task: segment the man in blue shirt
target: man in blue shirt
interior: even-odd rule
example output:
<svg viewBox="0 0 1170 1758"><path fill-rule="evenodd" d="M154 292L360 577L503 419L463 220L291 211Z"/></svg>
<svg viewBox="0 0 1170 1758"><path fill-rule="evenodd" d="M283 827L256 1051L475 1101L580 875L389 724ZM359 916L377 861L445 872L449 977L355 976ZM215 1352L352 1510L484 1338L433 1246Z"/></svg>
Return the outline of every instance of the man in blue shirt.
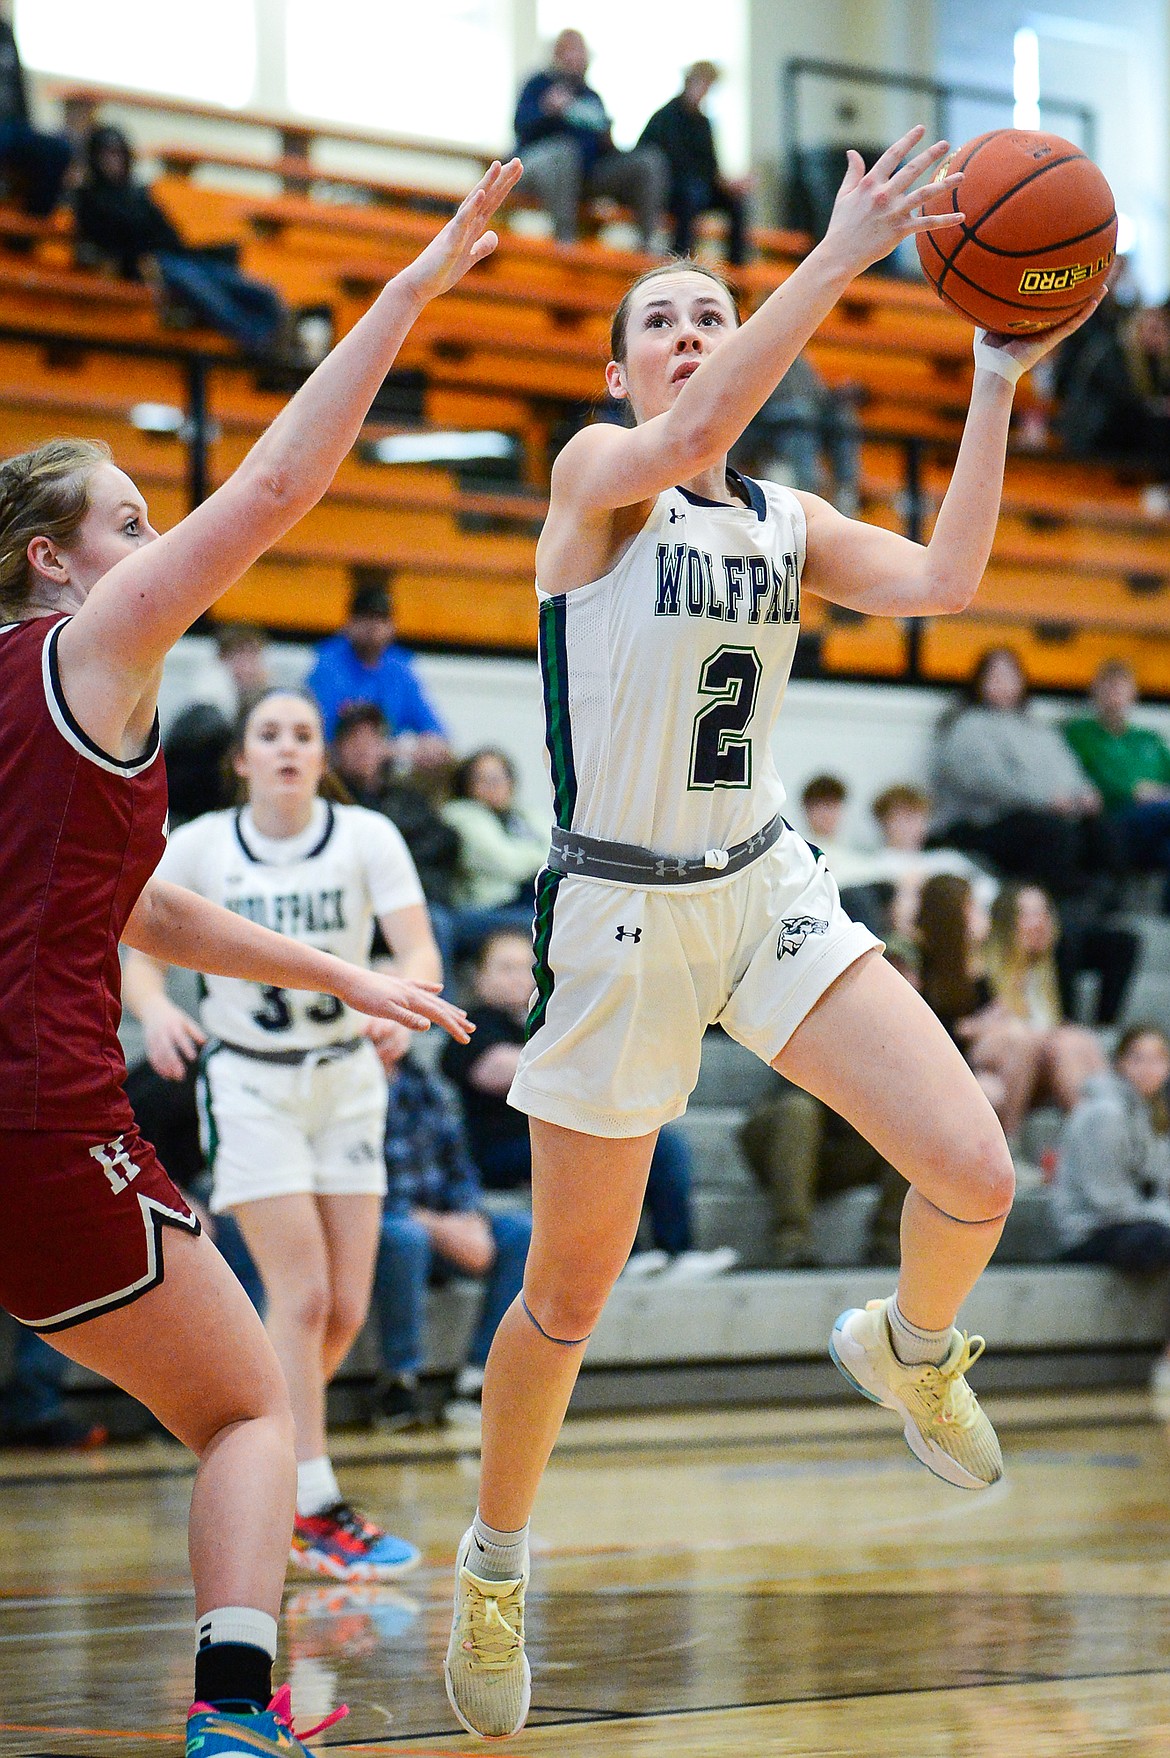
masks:
<svg viewBox="0 0 1170 1758"><path fill-rule="evenodd" d="M599 95L586 82L590 54L581 32L566 28L554 40L551 68L530 76L520 92L515 117L517 152L524 160L524 189L536 196L551 214L558 242L575 242L582 194L611 196L634 210L643 247L649 250L663 214L670 173L664 152L650 143L627 152L614 148L610 118Z"/></svg>
<svg viewBox="0 0 1170 1758"><path fill-rule="evenodd" d="M413 768L432 768L450 759L450 750L444 729L417 676L412 655L396 644L390 593L384 584L364 584L354 590L346 623L338 635L321 642L307 684L321 707L326 738L332 739L342 709L370 702L381 710L395 738L414 735Z"/></svg>

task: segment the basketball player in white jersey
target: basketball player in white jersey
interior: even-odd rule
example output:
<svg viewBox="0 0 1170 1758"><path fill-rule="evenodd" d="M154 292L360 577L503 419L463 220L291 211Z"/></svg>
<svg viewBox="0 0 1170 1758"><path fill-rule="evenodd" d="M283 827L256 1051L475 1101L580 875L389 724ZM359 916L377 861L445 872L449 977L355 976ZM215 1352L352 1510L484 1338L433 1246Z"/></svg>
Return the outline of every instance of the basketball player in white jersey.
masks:
<svg viewBox="0 0 1170 1758"><path fill-rule="evenodd" d="M895 1298L841 1316L832 1336L833 1355L859 1391L899 1413L916 1456L946 1481L976 1490L1001 1476L999 1443L963 1378L983 1344L953 1329L959 1306L992 1254L1012 1199L1014 1171L1001 1129L979 1086L933 1013L886 961L874 936L845 916L823 857L786 826L770 745L796 643L802 590L868 615L934 615L960 610L972 599L992 549L1015 380L1066 332L1028 340L978 337L970 412L950 486L928 546L846 518L815 496L748 481L727 469L727 453L852 279L908 236L937 224L918 210L912 185L946 153L945 142L916 153L924 131L915 128L866 170L852 153L826 237L742 327L725 286L691 264L666 265L636 282L615 315L608 389L632 408L633 427L590 426L558 456L537 562L548 747L556 818L549 861L537 884L536 995L510 1101L532 1119L534 1228L523 1293L501 1323L486 1367L480 1507L458 1550L455 1618L444 1672L459 1722L484 1736L507 1736L523 1725L531 1692L523 1623L528 1518L593 1326L634 1240L656 1130L682 1113L698 1072L703 1031L714 1023L847 1118L912 1184L903 1216L903 1265Z"/></svg>
<svg viewBox="0 0 1170 1758"><path fill-rule="evenodd" d="M342 1496L325 1445L325 1389L366 1321L385 1193L386 1072L410 1040L406 1028L360 1016L332 996L303 994L215 975L204 978L200 1027L164 992L165 964L131 952L124 977L124 998L144 1025L148 1055L157 1072L174 1079L206 1037L200 1083L204 1146L213 1176L211 1209L234 1214L263 1280L267 1326L291 1393L297 1444L297 1510L290 1557L296 1567L341 1579L386 1581L417 1565L419 1550L362 1518ZM400 976L440 982L441 967L414 865L397 829L379 813L320 797L326 758L320 709L306 693L276 689L259 699L244 720L234 759L247 804L199 818L173 832L159 866L159 875L244 917L357 964L368 964L374 921L380 923Z"/></svg>

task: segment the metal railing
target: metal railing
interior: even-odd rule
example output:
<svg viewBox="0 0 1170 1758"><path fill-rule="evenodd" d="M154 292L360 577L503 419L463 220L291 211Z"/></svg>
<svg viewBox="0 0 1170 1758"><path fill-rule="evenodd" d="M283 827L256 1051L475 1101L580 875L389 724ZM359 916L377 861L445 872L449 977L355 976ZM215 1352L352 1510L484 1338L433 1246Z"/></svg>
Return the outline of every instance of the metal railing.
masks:
<svg viewBox="0 0 1170 1758"><path fill-rule="evenodd" d="M799 174L799 157L802 149L837 144L835 140L805 139L805 97L813 84L830 84L837 88L867 88L924 98L930 107L928 122L935 138L953 138L955 106L962 102L1002 108L1009 123L1015 101L1013 92L1000 88L939 80L925 76L814 58L794 57L785 62L780 73L783 127L783 158L791 189ZM1066 116L1079 126L1081 145L1090 158L1095 157L1097 140L1097 112L1089 105L1074 100L1045 97L1040 105L1045 125ZM839 138L842 146L849 144L842 133Z"/></svg>

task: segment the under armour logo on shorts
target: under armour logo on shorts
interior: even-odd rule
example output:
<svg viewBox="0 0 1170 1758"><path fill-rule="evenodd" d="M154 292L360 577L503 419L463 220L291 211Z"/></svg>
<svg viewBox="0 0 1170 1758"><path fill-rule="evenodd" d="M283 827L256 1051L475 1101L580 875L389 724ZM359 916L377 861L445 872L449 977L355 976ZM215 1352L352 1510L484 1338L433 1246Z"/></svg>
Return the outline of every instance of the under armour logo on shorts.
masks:
<svg viewBox="0 0 1170 1758"><path fill-rule="evenodd" d="M130 1159L124 1144L124 1137L120 1136L111 1142L90 1148L89 1153L101 1166L115 1194L120 1194L138 1175L141 1168Z"/></svg>
<svg viewBox="0 0 1170 1758"><path fill-rule="evenodd" d="M782 921L777 946L777 959L783 958L787 954L795 955L810 935L825 935L829 925L827 920L806 916L793 917Z"/></svg>
<svg viewBox="0 0 1170 1758"><path fill-rule="evenodd" d="M630 929L621 924L616 930L615 938L619 943L630 938L636 945L640 942L642 931L641 926Z"/></svg>

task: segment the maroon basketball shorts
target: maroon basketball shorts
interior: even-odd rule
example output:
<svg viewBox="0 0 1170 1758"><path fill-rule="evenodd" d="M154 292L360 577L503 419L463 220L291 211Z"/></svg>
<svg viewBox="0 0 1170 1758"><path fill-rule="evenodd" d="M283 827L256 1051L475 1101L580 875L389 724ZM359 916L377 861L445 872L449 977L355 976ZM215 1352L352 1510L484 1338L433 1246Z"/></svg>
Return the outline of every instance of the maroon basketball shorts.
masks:
<svg viewBox="0 0 1170 1758"><path fill-rule="evenodd" d="M164 1274L163 1227L174 1226L198 1234L199 1222L161 1166L151 1146L133 1126L111 1140L75 1132L0 1131L0 1304L22 1323L42 1333L63 1330L131 1302L161 1282Z"/></svg>

